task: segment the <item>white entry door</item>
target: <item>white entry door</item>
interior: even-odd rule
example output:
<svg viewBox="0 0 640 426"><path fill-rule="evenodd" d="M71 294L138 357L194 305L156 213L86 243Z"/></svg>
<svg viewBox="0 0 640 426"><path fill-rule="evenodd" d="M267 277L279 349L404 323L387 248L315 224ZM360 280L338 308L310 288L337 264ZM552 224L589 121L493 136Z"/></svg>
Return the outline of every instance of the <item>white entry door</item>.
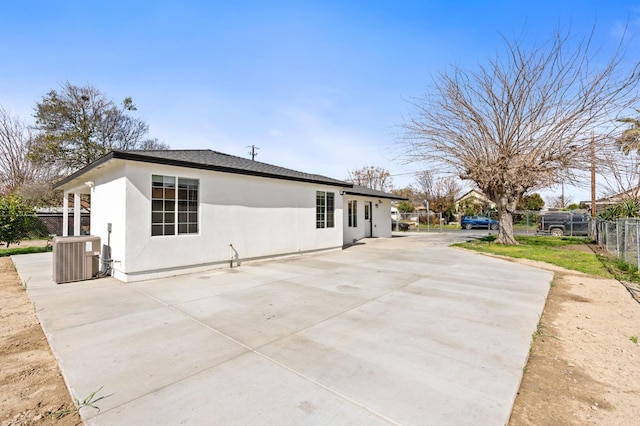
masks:
<svg viewBox="0 0 640 426"><path fill-rule="evenodd" d="M372 229L373 225L372 218L372 202L368 201L370 202L365 201L364 206L364 216L365 234L365 238L372 237Z"/></svg>

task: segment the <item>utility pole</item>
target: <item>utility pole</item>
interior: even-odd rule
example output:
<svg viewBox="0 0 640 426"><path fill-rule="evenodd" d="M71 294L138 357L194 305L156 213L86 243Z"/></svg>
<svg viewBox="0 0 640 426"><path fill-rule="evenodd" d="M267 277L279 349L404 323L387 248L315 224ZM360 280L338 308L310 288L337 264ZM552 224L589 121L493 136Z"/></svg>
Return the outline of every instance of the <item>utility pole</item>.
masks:
<svg viewBox="0 0 640 426"><path fill-rule="evenodd" d="M247 147L252 149L251 150L248 154L251 155L252 162L253 161L255 160L255 156L256 156L259 154L255 151L260 149L261 148L254 146L256 145L252 145Z"/></svg>
<svg viewBox="0 0 640 426"><path fill-rule="evenodd" d="M591 160L591 216L594 217L596 216L596 169L595 146L595 141L594 134L592 131L591 138L590 148Z"/></svg>

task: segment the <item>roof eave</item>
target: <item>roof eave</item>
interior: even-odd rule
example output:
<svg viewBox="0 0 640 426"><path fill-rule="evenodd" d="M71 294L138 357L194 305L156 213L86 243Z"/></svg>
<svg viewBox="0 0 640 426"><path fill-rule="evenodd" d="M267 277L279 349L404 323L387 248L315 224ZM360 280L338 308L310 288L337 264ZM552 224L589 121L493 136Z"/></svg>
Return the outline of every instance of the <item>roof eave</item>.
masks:
<svg viewBox="0 0 640 426"><path fill-rule="evenodd" d="M84 174L115 158L113 150L99 159L57 182L53 185L53 189L58 189L67 184L73 181Z"/></svg>
<svg viewBox="0 0 640 426"><path fill-rule="evenodd" d="M368 197L375 198L381 198L393 200L404 201L408 201L408 198L397 196L390 194L386 195L380 194L368 194L360 192L354 191L350 191L346 190L344 193L348 195L352 195Z"/></svg>
<svg viewBox="0 0 640 426"><path fill-rule="evenodd" d="M56 183L53 189L57 189L74 180L80 176L113 159L118 159L155 164L159 164L203 170L216 171L226 173L237 174L268 178L309 183L348 188L352 188L354 184L336 180L329 180L306 178L274 174L243 169L238 169L227 167L195 163L187 161L142 155L130 152L122 151L112 151L89 165Z"/></svg>

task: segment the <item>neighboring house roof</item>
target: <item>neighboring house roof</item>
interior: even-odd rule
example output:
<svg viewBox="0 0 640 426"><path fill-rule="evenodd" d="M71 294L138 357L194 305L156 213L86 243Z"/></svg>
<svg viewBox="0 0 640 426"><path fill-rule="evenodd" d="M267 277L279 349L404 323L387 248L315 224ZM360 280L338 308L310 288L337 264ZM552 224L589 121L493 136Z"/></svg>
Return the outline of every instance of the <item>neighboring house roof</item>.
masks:
<svg viewBox="0 0 640 426"><path fill-rule="evenodd" d="M627 190L619 192L596 200L596 203L609 203L613 204L618 203L624 201L628 199L636 199L640 197L640 186L635 186Z"/></svg>
<svg viewBox="0 0 640 426"><path fill-rule="evenodd" d="M595 200L595 204L599 211L607 207L616 205L630 199L640 199L640 186L635 186L627 190L623 191L604 197ZM590 200L579 201L579 206L586 206L590 208L592 201Z"/></svg>
<svg viewBox="0 0 640 426"><path fill-rule="evenodd" d="M82 169L56 183L53 188L59 188L97 167L109 161L116 159L167 165L198 169L279 179L322 184L351 188L353 184L320 175L306 173L244 158L209 150L162 150L158 151L132 150L126 151L114 150Z"/></svg>
<svg viewBox="0 0 640 426"><path fill-rule="evenodd" d="M476 188L474 188L463 195L457 198L455 202L457 204L467 199L474 199L482 202L486 204L495 205L495 203L486 196L483 192Z"/></svg>
<svg viewBox="0 0 640 426"><path fill-rule="evenodd" d="M377 190L354 184L352 188L345 190L345 194L355 195L368 196L393 200L398 200L402 201L404 200L408 200L408 198L403 197Z"/></svg>

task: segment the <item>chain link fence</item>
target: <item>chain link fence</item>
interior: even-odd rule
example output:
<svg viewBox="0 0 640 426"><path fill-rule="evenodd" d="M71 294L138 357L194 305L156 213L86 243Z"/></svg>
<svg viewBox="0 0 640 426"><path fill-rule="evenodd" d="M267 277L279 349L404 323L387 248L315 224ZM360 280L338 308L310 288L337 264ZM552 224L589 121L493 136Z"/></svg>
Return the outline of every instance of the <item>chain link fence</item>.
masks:
<svg viewBox="0 0 640 426"><path fill-rule="evenodd" d="M462 216L458 219L453 218L451 221L447 221L443 214L434 212L427 214L426 210L419 210L419 211L407 213L401 212L392 213L392 231L412 231L416 232L427 231L441 231L445 229L460 229L460 221ZM537 229L537 221L540 211L531 211L519 210L514 215L514 228L517 232L529 234L535 234ZM497 212L492 211L479 215L498 220Z"/></svg>
<svg viewBox="0 0 640 426"><path fill-rule="evenodd" d="M609 221L595 220L592 229L592 233L591 237L597 242L599 246L613 254L619 259L629 264L640 268L640 219L632 218L623 218L616 221Z"/></svg>

